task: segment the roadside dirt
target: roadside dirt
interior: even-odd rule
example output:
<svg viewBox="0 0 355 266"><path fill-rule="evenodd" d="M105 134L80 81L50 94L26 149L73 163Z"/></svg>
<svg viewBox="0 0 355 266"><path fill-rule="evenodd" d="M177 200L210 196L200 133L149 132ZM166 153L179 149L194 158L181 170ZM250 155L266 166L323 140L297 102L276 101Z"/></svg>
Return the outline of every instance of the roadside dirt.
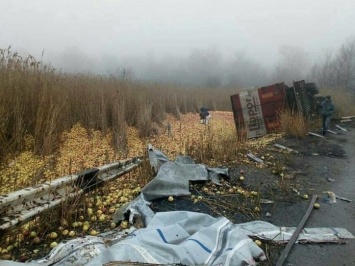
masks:
<svg viewBox="0 0 355 266"><path fill-rule="evenodd" d="M203 212L215 216L223 215L235 223L239 223L259 219L264 220L279 226L297 227L309 206L312 195L318 195L317 202L322 206L318 209L313 209L305 227L342 227L355 235L355 210L354 206L355 170L355 126L347 125L349 132L337 131L338 135L328 135L323 139L308 135L305 139L283 138L271 143L258 153L259 157L263 156L265 162L271 164L267 167L260 168L252 164L240 165L229 168L230 178L219 187L204 183L196 184L190 187L191 193L197 196L202 194L203 200L196 203L189 197L177 198L172 205L165 200L160 200L153 203L152 207L154 211L162 211L183 210ZM355 265L355 240L350 240L345 244L295 244L292 249L284 265ZM285 245L278 245L264 242L262 248L267 249L268 260L261 265L275 265L279 258ZM335 204L327 203L328 196L326 191L332 191L338 196L353 200L351 203L337 199ZM258 191L258 197L244 197L237 193L237 187L250 191ZM299 154L283 152L272 145L276 143L297 150ZM273 203L262 203L261 198L273 201ZM235 186L235 193L229 193L229 188ZM244 181L240 181L241 171L243 171ZM260 211L254 211L255 206L259 206ZM308 199L304 199L304 195L308 195Z"/></svg>

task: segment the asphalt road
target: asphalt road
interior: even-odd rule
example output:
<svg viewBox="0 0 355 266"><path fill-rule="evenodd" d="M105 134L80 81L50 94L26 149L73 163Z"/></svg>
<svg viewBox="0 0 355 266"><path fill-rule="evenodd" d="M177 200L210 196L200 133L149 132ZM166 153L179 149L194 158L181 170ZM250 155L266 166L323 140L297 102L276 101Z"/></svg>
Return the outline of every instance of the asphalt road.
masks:
<svg viewBox="0 0 355 266"><path fill-rule="evenodd" d="M320 185L326 187L337 195L352 200L350 203L338 199L336 204L330 204L322 203L321 208L312 212L305 226L306 227L341 227L346 229L355 236L355 128L351 128L349 132L345 132L341 135L329 135L325 141L333 144L337 144L342 146L347 157L342 159L337 158L325 157L318 161L319 166L313 165L319 169L328 169L322 173L318 173L320 179L323 180L327 177L334 179L334 182L325 182ZM348 240L346 244L313 244L309 245L297 244L294 245L286 261L285 265L299 265L306 266L323 265L321 266L355 265L355 239Z"/></svg>

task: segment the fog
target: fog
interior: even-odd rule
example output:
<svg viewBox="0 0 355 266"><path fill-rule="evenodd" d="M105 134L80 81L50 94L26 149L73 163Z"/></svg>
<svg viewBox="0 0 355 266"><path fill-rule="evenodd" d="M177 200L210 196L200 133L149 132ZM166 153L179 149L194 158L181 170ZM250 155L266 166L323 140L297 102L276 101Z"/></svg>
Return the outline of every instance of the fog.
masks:
<svg viewBox="0 0 355 266"><path fill-rule="evenodd" d="M303 0L294 1L276 0L263 1L211 0L133 0L127 1L115 0L62 0L58 1L38 0L8 1L0 0L0 48L6 48L11 45L11 49L19 52L25 56L30 54L41 60L44 51L43 61L63 72L67 71L119 76L129 78L206 86L229 86L250 87L257 86L270 82L284 81L288 83L298 79L317 79L326 54L331 52L334 61L343 44L355 38L355 2L351 0L334 1L318 0L307 1Z"/></svg>

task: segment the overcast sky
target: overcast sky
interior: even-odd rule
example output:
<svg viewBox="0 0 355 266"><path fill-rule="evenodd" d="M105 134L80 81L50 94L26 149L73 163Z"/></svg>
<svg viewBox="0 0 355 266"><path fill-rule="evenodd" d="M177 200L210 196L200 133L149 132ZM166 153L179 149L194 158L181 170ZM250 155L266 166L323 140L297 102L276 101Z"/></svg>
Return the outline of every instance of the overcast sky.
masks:
<svg viewBox="0 0 355 266"><path fill-rule="evenodd" d="M12 45L14 50L24 51L38 57L44 49L47 57L55 53L60 53L68 49L76 48L92 56L113 55L117 57L130 55L139 56L186 56L194 49L207 49L214 48L227 55L239 50L244 50L251 56L258 60L271 61L276 57L280 46L289 45L301 47L308 53L313 55L327 48L336 48L349 37L355 36L355 0L336 0L332 1L322 0L262 0L258 1L248 0L241 1L233 0L87 0L80 1L76 0L0 0L0 49Z"/></svg>

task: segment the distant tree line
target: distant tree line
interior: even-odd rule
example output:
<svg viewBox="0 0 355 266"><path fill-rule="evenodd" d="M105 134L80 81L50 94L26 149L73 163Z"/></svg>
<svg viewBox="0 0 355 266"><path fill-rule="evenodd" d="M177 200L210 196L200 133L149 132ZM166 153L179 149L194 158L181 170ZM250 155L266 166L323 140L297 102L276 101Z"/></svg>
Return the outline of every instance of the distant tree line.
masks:
<svg viewBox="0 0 355 266"><path fill-rule="evenodd" d="M77 49L69 49L59 57L54 57L51 61L52 65L66 72L94 73L123 79L160 82L206 88L247 88L258 87L278 82L284 82L290 86L294 80L305 79L316 83L322 87L342 87L353 90L355 85L355 37L345 41L338 50L333 51L327 50L313 64L309 54L300 47L288 45L280 46L277 58L274 63L263 62L252 57L245 51L237 51L230 56L222 55L218 49L193 49L188 56L182 57L168 55L158 59L150 55L139 57L117 57L106 55L97 59L87 56Z"/></svg>
<svg viewBox="0 0 355 266"><path fill-rule="evenodd" d="M311 76L320 86L327 87L343 87L351 90L355 93L355 38L351 38L344 42L338 50L334 52L335 51L328 50L324 52L323 57L319 62L314 64L311 69Z"/></svg>

